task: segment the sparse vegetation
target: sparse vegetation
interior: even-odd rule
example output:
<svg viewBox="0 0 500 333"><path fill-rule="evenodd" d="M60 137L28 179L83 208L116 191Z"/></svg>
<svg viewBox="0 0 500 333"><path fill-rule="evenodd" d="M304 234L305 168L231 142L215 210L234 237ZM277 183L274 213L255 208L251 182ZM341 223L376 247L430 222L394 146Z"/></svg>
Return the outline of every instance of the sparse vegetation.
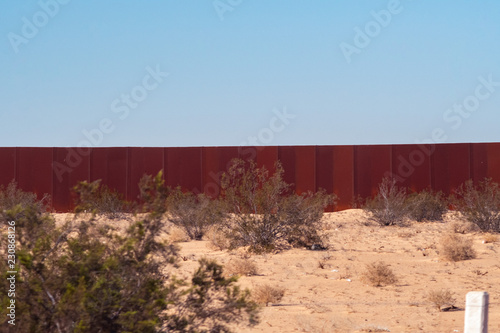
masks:
<svg viewBox="0 0 500 333"><path fill-rule="evenodd" d="M153 180L146 203L148 207L155 208L139 220L130 222L128 228L122 233L113 232L113 227L104 228L93 220L73 220L56 227L55 220L41 209L42 205L31 195L17 190L15 198L26 198L20 203L2 206L3 219L16 222L17 260L15 269L18 273L16 283L16 331L28 332L229 332L228 324L246 321L250 326L257 322L257 304L250 300L249 290L241 290L236 284L237 277L225 278L221 266L213 261L201 260L198 269L193 275L191 281L178 280L170 275L171 269L177 265L177 247L159 240L158 236L164 226L162 215L165 206L161 204L164 183L159 176ZM6 316L7 293L0 296L0 315ZM8 280L2 279L0 285L3 290L9 290ZM0 261L0 270L7 273L6 261Z"/></svg>
<svg viewBox="0 0 500 333"><path fill-rule="evenodd" d="M25 192L18 188L17 184L14 180L10 182L6 188L2 185L0 187L0 215L5 221L7 211L12 211L14 208L19 207L17 208L29 207L36 212L40 214L47 211L49 207L50 198L46 193L41 200L38 200L37 195L29 192ZM19 213L25 212L23 209L18 209Z"/></svg>
<svg viewBox="0 0 500 333"><path fill-rule="evenodd" d="M458 220L456 221L450 222L449 227L450 232L454 233L465 234L477 231L480 231L479 227L475 224L471 222L462 220Z"/></svg>
<svg viewBox="0 0 500 333"><path fill-rule="evenodd" d="M383 226L398 225L403 225L407 219L408 211L408 206L406 202L406 189L398 187L396 184L396 180L386 176L379 185L377 195L372 199L367 200L364 208L371 216L371 220L372 220Z"/></svg>
<svg viewBox="0 0 500 333"><path fill-rule="evenodd" d="M247 276L256 275L258 273L256 263L247 258L233 258L224 266L225 272L228 276Z"/></svg>
<svg viewBox="0 0 500 333"><path fill-rule="evenodd" d="M205 234L204 239L208 240L209 245L212 249L219 250L228 250L231 246L231 241L227 237L230 231L224 231L225 226L215 225L209 228Z"/></svg>
<svg viewBox="0 0 500 333"><path fill-rule="evenodd" d="M489 233L487 233L483 235L483 242L486 243L495 243L497 242L499 238L498 235Z"/></svg>
<svg viewBox="0 0 500 333"><path fill-rule="evenodd" d="M252 291L253 300L259 304L262 304L266 306L271 303L271 304L275 304L280 302L283 297L285 293L285 289L279 287L275 287L268 284L260 285L254 288Z"/></svg>
<svg viewBox="0 0 500 333"><path fill-rule="evenodd" d="M220 201L209 197L203 194L196 195L190 192L183 192L179 187L171 192L167 199L168 215L168 220L177 226L183 228L190 239L197 240L201 240L210 227L216 224L221 224L225 217Z"/></svg>
<svg viewBox="0 0 500 333"><path fill-rule="evenodd" d="M225 230L233 248L247 245L252 252L267 252L277 249L281 246L311 246L315 244L321 244L322 240L319 233L320 223L325 207L334 202L334 197L322 191L315 193L306 193L299 195L288 193L290 185L283 180L283 169L280 164L276 162L274 174L270 174L264 167L258 168L254 161L245 161L238 159L234 159L227 173L223 174L222 180L223 196L232 218Z"/></svg>
<svg viewBox="0 0 500 333"><path fill-rule="evenodd" d="M500 233L500 188L498 183L493 182L489 177L475 184L470 180L461 185L455 192L453 199L453 206L458 211L469 221L478 226L483 231Z"/></svg>
<svg viewBox="0 0 500 333"><path fill-rule="evenodd" d="M476 254L473 248L472 239L460 235L456 233L449 233L442 237L440 244L440 252L444 259L451 261L458 261L471 259L475 258Z"/></svg>
<svg viewBox="0 0 500 333"><path fill-rule="evenodd" d="M393 272L388 265L381 261L366 265L365 271L362 274L362 280L367 283L373 286L378 287L393 284L397 282L397 278Z"/></svg>
<svg viewBox="0 0 500 333"><path fill-rule="evenodd" d="M453 296L453 294L450 290L446 289L447 290L435 290L431 291L426 295L426 299L430 302L436 307L438 311L442 311L444 306L445 307L453 307L455 302L455 300Z"/></svg>
<svg viewBox="0 0 500 333"><path fill-rule="evenodd" d="M424 190L420 192L413 193L408 196L406 201L409 217L417 222L428 221L443 221L443 216L447 211L447 203L442 192L434 192L431 190Z"/></svg>
<svg viewBox="0 0 500 333"><path fill-rule="evenodd" d="M116 191L112 190L108 186L101 184L101 179L91 182L83 181L74 186L73 190L77 197L75 204L75 213L85 212L90 213L93 215L103 215L110 219L124 218L124 213L129 212L129 204L124 200L122 195Z"/></svg>

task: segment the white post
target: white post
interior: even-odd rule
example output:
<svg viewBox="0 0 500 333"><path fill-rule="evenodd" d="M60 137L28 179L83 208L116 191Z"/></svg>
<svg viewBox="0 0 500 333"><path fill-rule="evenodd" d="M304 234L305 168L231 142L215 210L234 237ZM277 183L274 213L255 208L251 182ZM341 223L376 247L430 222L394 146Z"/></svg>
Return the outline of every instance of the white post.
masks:
<svg viewBox="0 0 500 333"><path fill-rule="evenodd" d="M489 294L486 292L469 292L466 296L465 323L464 329L464 333L488 333L488 314Z"/></svg>

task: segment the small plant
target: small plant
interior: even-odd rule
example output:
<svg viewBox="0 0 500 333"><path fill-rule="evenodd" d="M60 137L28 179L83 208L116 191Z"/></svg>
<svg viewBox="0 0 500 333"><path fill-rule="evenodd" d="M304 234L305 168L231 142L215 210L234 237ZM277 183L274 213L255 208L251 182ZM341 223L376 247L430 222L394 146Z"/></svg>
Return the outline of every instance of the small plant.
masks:
<svg viewBox="0 0 500 333"><path fill-rule="evenodd" d="M460 235L455 233L449 233L442 238L440 243L441 247L441 251L440 252L445 259L451 261L458 261L472 259L476 256L475 252L472 246L472 239Z"/></svg>
<svg viewBox="0 0 500 333"><path fill-rule="evenodd" d="M322 191L314 193L305 193L301 195L292 194L288 192L290 185L283 180L284 171L279 162L275 164L275 171L271 176L266 168L258 168L254 161L245 161L234 158L228 171L222 177L223 197L229 213L234 214L225 229L227 238L231 241L231 248L243 246L249 246L249 250L255 252L269 252L281 247L292 246L303 246L310 247L316 244L321 244L322 240L319 234L321 220L325 207L334 203L335 197Z"/></svg>
<svg viewBox="0 0 500 333"><path fill-rule="evenodd" d="M444 306L445 307L454 307L455 299L453 298L453 294L450 290L446 289L447 290L437 290L431 291L426 295L426 299L430 302L436 307L438 311L442 311Z"/></svg>
<svg viewBox="0 0 500 333"><path fill-rule="evenodd" d="M225 217L221 204L218 200L212 199L203 194L195 195L190 192L185 193L180 188L176 188L169 196L167 200L168 212L168 220L177 226L183 228L189 237L194 240L201 240L204 235L212 225L221 223Z"/></svg>
<svg viewBox="0 0 500 333"><path fill-rule="evenodd" d="M350 266L345 266L344 269L341 269L338 276L339 280L346 280L351 278L352 277L351 268Z"/></svg>
<svg viewBox="0 0 500 333"><path fill-rule="evenodd" d="M453 198L453 207L457 210L469 221L477 225L482 231L491 232L500 232L500 187L498 183L493 182L491 178L488 178L476 184L472 180L468 180L457 189Z"/></svg>
<svg viewBox="0 0 500 333"><path fill-rule="evenodd" d="M396 180L386 176L379 185L377 195L372 199L367 201L364 210L371 214L371 219L383 226L398 225L403 225L408 215L408 207L406 203L406 190L397 186L396 184Z"/></svg>
<svg viewBox="0 0 500 333"><path fill-rule="evenodd" d="M266 307L270 303L274 304L280 302L283 297L285 293L285 289L271 286L271 285L266 284L262 285L256 287L252 292L253 298L256 303L265 305Z"/></svg>
<svg viewBox="0 0 500 333"><path fill-rule="evenodd" d="M393 272L388 265L381 261L366 265L366 268L362 275L362 279L367 283L373 286L378 287L386 285L390 285L397 282L397 278Z"/></svg>
<svg viewBox="0 0 500 333"><path fill-rule="evenodd" d="M483 242L486 243L493 243L497 242L499 238L498 235L487 233L483 235Z"/></svg>
<svg viewBox="0 0 500 333"><path fill-rule="evenodd" d="M168 238L169 242L174 243L182 242L186 242L190 240L190 237L186 234L185 230L177 226L174 225L169 228L168 229Z"/></svg>
<svg viewBox="0 0 500 333"><path fill-rule="evenodd" d="M257 274L257 268L256 264L252 261L248 259L244 259L234 258L229 261L225 266L225 273L229 276L237 276L235 275L244 276L249 276Z"/></svg>
<svg viewBox="0 0 500 333"><path fill-rule="evenodd" d="M11 210L17 206L22 207L31 207L34 211L38 213L42 213L47 211L49 206L50 198L48 194L44 195L41 200L38 200L36 193L26 192L18 188L16 181L12 180L8 185L6 189L2 184L0 187L0 215L4 218L7 211Z"/></svg>
<svg viewBox="0 0 500 333"><path fill-rule="evenodd" d="M208 241L208 246L215 250L220 250L220 251L229 249L231 246L231 241L226 237L229 233L228 231L224 231L224 226L213 225L215 226L210 227L205 234L204 239Z"/></svg>
<svg viewBox="0 0 500 333"><path fill-rule="evenodd" d="M247 321L248 325L252 326L258 323L258 304L250 299L251 295L249 289L241 290L235 283L239 280L235 276L228 278L224 277L222 266L213 261L204 258L199 261L200 266L194 274L191 281L191 286L178 293L167 316L168 320L163 326L161 332L232 332L227 325ZM181 281L178 287L185 287L186 284Z"/></svg>
<svg viewBox="0 0 500 333"><path fill-rule="evenodd" d="M462 220L460 220L456 221L450 222L449 227L450 232L454 233L465 234L473 232L480 231L479 227L475 224L471 222Z"/></svg>
<svg viewBox="0 0 500 333"><path fill-rule="evenodd" d="M447 211L447 203L441 191L436 193L430 190L423 190L423 191L409 195L406 202L409 215L409 217L418 222L427 221L443 221L443 216Z"/></svg>
<svg viewBox="0 0 500 333"><path fill-rule="evenodd" d="M161 218L167 210L167 198L170 193L171 189L165 185L165 182L163 178L163 170L161 170L154 176L145 174L141 178L138 185L140 193L139 198L142 203L142 208L143 212L153 213L155 218Z"/></svg>
<svg viewBox="0 0 500 333"><path fill-rule="evenodd" d="M83 181L78 183L73 189L77 196L76 202L75 213L86 212L91 213L94 215L103 215L110 219L123 218L124 213L128 212L128 205L124 200L121 194L111 189L105 185L101 184L101 180L97 180L92 182Z"/></svg>

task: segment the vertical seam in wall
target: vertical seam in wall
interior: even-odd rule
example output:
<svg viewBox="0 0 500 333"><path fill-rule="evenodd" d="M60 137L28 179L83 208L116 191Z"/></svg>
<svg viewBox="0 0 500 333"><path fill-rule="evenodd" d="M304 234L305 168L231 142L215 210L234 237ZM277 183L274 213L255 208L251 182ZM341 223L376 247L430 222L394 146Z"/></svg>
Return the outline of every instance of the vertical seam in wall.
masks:
<svg viewBox="0 0 500 333"><path fill-rule="evenodd" d="M200 150L199 155L200 153L200 193L203 193L204 195L204 185L203 168L204 163L203 158L203 147L201 147Z"/></svg>
<svg viewBox="0 0 500 333"><path fill-rule="evenodd" d="M18 147L15 147L14 152L14 180L18 183L19 183L18 178L17 179L18 175L17 169L18 165Z"/></svg>
<svg viewBox="0 0 500 333"><path fill-rule="evenodd" d="M54 174L52 166L53 166L54 160L54 150L57 148L52 147L51 150L51 164L50 166L51 170L50 175L51 175L50 179L51 183L51 192L50 197L51 195L50 203L51 209L54 210L54 203L52 199L54 198Z"/></svg>
<svg viewBox="0 0 500 333"><path fill-rule="evenodd" d="M389 155L389 170L391 174L391 178L394 174L393 169L392 170L393 163L393 159L392 161L393 154L392 154L394 147L394 145L390 145L391 147L391 149Z"/></svg>
<svg viewBox="0 0 500 333"><path fill-rule="evenodd" d="M431 154L429 154L429 169L430 181L430 185L431 189L435 189L434 182L434 176L432 170L433 172L433 156L435 152L435 150L434 149ZM436 149L436 146L433 148ZM432 144L429 145L432 146Z"/></svg>
<svg viewBox="0 0 500 333"><path fill-rule="evenodd" d="M125 187L126 185L125 192L125 197L129 197L129 160L129 155L130 147L126 147L126 170Z"/></svg>
<svg viewBox="0 0 500 333"><path fill-rule="evenodd" d="M357 167L356 169L357 163L357 147L353 145L352 167L353 170L352 175L352 179L353 199L357 198L358 194L357 187Z"/></svg>
<svg viewBox="0 0 500 333"><path fill-rule="evenodd" d="M316 192L317 190L317 168L316 170L317 162L316 160L318 155L317 153L318 147L316 144L314 151L314 160L313 158L314 163L313 170L314 170L313 174L314 178L313 180L314 182L314 186L313 191Z"/></svg>
<svg viewBox="0 0 500 333"><path fill-rule="evenodd" d="M469 179L473 179L473 143L469 143Z"/></svg>

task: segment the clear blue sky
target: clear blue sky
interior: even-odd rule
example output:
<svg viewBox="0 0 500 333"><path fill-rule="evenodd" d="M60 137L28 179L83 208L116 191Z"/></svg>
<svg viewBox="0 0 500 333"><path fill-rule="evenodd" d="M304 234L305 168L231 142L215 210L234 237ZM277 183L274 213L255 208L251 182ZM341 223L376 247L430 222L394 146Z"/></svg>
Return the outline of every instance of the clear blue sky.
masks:
<svg viewBox="0 0 500 333"><path fill-rule="evenodd" d="M94 146L227 146L248 144L285 145L318 145L412 143L433 138L438 142L500 142L500 1L426 0L377 1L281 0L155 0L147 1L47 0L35 1L3 0L0 13L0 146L76 146L87 142ZM291 114L283 120L275 115Z"/></svg>

